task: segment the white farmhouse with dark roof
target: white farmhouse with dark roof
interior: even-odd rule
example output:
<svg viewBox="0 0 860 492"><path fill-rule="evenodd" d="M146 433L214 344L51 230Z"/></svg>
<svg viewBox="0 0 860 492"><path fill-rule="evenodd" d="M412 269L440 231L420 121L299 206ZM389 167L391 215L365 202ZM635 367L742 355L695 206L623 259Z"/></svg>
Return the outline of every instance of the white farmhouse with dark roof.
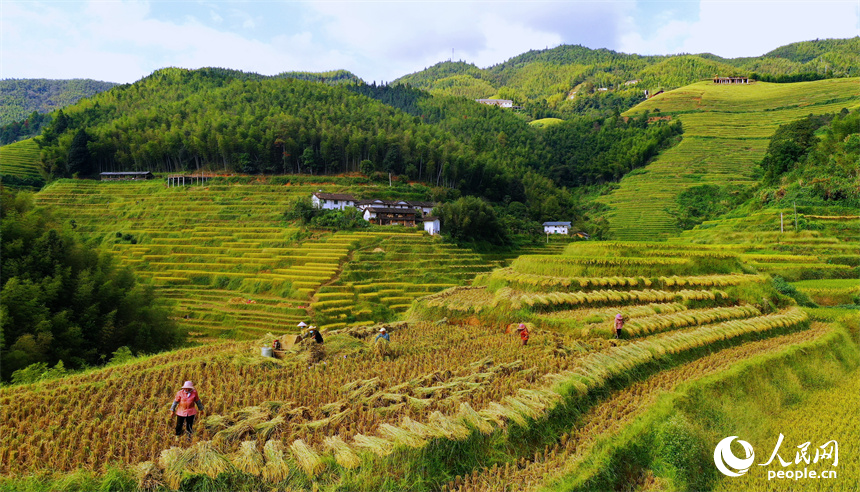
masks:
<svg viewBox="0 0 860 492"><path fill-rule="evenodd" d="M352 195L346 194L341 194L317 192L312 195L313 206L322 209L335 209L342 210L347 207L356 207L356 200Z"/></svg>
<svg viewBox="0 0 860 492"><path fill-rule="evenodd" d="M563 234L567 235L569 233L569 229L571 225L571 222L543 222L544 230L545 234Z"/></svg>

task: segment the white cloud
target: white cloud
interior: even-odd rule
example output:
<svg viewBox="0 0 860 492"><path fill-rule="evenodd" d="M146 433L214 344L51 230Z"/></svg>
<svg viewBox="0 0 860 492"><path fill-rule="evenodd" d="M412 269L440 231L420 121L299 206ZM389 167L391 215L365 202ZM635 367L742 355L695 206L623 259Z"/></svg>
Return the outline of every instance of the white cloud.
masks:
<svg viewBox="0 0 860 492"><path fill-rule="evenodd" d="M775 1L761 0L743 1L721 0L701 0L698 19L693 21L668 19L648 35L643 35L641 26L637 29L635 20L629 17L625 23L632 28L619 38L619 49L625 52L645 54L702 53L711 53L727 58L760 56L778 47L791 43L819 38L847 38L860 35L860 5L855 1L836 0L804 1Z"/></svg>
<svg viewBox="0 0 860 492"><path fill-rule="evenodd" d="M364 1L286 2L260 0L181 2L107 1L35 3L23 0L1 0L0 14L0 77L91 78L129 83L163 66L201 67L216 66L270 74L291 70L316 71L344 68L367 80L388 81L452 57L487 67L532 49L542 49L564 43L643 54L659 54L711 52L724 57L757 56L784 44L814 38L855 36L860 30L857 0L779 1L704 0L700 3L656 0L491 2L471 1Z"/></svg>

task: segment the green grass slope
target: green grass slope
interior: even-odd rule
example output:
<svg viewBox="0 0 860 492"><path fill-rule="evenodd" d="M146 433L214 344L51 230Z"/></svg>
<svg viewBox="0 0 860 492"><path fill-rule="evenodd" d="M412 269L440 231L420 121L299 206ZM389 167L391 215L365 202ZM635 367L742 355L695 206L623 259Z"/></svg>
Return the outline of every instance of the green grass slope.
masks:
<svg viewBox="0 0 860 492"><path fill-rule="evenodd" d="M683 190L695 185L708 184L751 186L755 183L756 168L767 147L769 138L779 125L798 119L811 113L820 114L837 112L844 108L854 108L860 105L860 86L856 78L784 84L717 85L710 82L701 82L656 96L630 110L626 115L634 116L646 111L679 120L683 123L685 132L681 143L663 153L647 167L626 176L621 182L619 188L599 200L612 208L609 217L611 232L616 239L641 240L665 237L677 232L672 216L668 212L674 205L675 197Z"/></svg>

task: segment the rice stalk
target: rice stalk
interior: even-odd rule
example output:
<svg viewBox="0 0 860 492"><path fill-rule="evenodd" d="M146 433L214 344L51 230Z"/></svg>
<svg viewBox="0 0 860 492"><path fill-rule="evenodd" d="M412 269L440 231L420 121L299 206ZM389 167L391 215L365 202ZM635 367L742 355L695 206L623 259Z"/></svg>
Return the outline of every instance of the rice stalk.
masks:
<svg viewBox="0 0 860 492"><path fill-rule="evenodd" d="M460 404L457 416L464 422L471 425L484 435L490 434L493 430L493 425L476 412L466 401Z"/></svg>
<svg viewBox="0 0 860 492"><path fill-rule="evenodd" d="M379 425L379 431L382 436L392 441L397 445L401 445L416 448L421 446L427 441L421 436L408 430L385 423Z"/></svg>
<svg viewBox="0 0 860 492"><path fill-rule="evenodd" d="M347 469L353 469L357 467L361 464L361 460L347 443L346 443L338 436L328 436L324 438L324 445L333 451L336 462L341 466Z"/></svg>
<svg viewBox="0 0 860 492"><path fill-rule="evenodd" d="M211 433L214 433L222 430L228 427L232 424L232 421L226 417L222 415L209 415L203 419L201 423L205 429Z"/></svg>
<svg viewBox="0 0 860 492"><path fill-rule="evenodd" d="M188 465L190 473L201 473L215 479L220 474L226 471L230 468L230 462L214 448L211 441L200 441L187 450L190 457Z"/></svg>
<svg viewBox="0 0 860 492"><path fill-rule="evenodd" d="M258 477L261 473L265 464L262 454L258 451L256 441L244 441L237 452L231 458L232 463L238 470Z"/></svg>
<svg viewBox="0 0 860 492"><path fill-rule="evenodd" d="M138 480L138 488L144 490L152 490L165 486L164 477L162 471L156 464L150 461L139 463L135 468L135 474Z"/></svg>
<svg viewBox="0 0 860 492"><path fill-rule="evenodd" d="M404 417L401 423L401 426L418 435L424 437L445 437L445 433L438 429L415 421L408 417Z"/></svg>
<svg viewBox="0 0 860 492"><path fill-rule="evenodd" d="M380 456L387 456L393 451L394 447L392 442L382 438L360 434L356 434L353 439L354 439L355 446L364 448Z"/></svg>
<svg viewBox="0 0 860 492"><path fill-rule="evenodd" d="M262 471L262 475L265 480L276 483L284 480L289 476L291 471L288 463L285 459L283 445L280 441L274 440L268 440L264 446L263 453L266 459L266 463Z"/></svg>
<svg viewBox="0 0 860 492"><path fill-rule="evenodd" d="M312 477L318 474L323 468L323 463L319 454L317 453L301 439L297 439L290 445L290 449L297 462L307 475Z"/></svg>
<svg viewBox="0 0 860 492"><path fill-rule="evenodd" d="M264 440L269 440L275 432L281 429L287 423L283 416L277 416L271 420L257 424L253 428L253 429L257 436Z"/></svg>
<svg viewBox="0 0 860 492"><path fill-rule="evenodd" d="M181 484L183 474L191 458L190 454L185 449L178 447L172 447L162 451L159 457L159 464L164 471L164 479L168 486L173 489L178 489Z"/></svg>
<svg viewBox="0 0 860 492"><path fill-rule="evenodd" d="M444 433L446 438L450 439L459 440L468 437L469 433L468 428L463 425L458 423L453 419L443 415L438 411L434 411L429 417L429 425L437 428Z"/></svg>

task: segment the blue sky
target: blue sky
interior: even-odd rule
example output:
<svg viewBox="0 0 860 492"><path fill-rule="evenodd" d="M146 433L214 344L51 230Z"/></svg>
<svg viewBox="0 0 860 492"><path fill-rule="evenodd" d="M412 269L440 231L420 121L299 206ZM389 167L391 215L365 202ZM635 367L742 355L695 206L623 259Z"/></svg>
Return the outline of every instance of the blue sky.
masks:
<svg viewBox="0 0 860 492"><path fill-rule="evenodd" d="M288 2L273 0L203 0L177 1L61 0L39 1L0 0L0 78L85 78L124 83L133 82L166 65L190 68L217 66L270 75L285 71L321 71L346 68L367 81L390 81L452 57L486 68L529 50L572 44L639 54L712 53L725 57L758 56L788 43L819 38L845 38L860 35L860 3L856 0L715 0L659 1L655 0L490 2L482 1L342 1Z"/></svg>

